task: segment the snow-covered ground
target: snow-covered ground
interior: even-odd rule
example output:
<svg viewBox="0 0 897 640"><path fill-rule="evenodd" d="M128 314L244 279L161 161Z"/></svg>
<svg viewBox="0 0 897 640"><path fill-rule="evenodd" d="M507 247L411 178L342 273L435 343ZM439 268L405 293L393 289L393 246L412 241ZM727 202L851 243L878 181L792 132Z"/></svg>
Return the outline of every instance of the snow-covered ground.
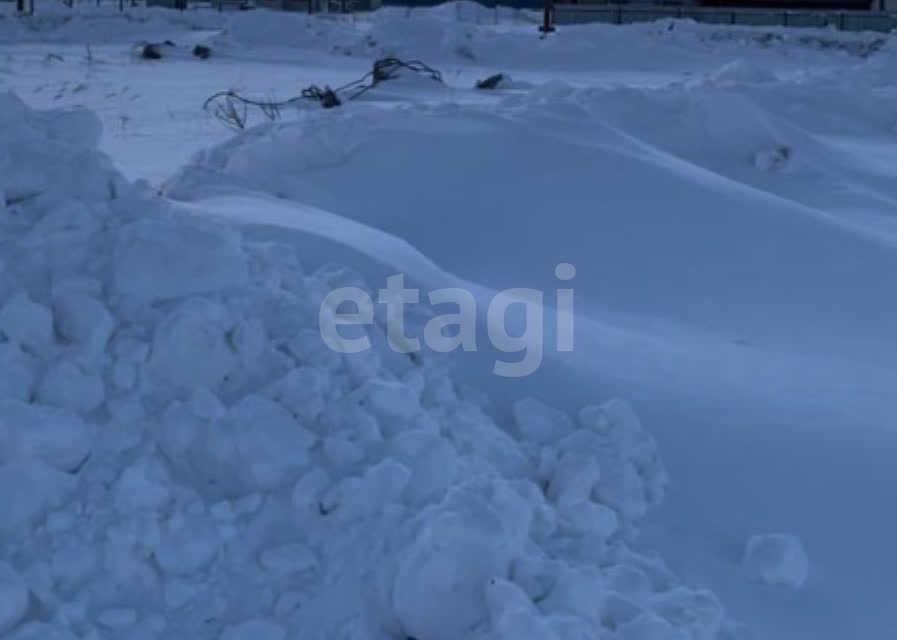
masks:
<svg viewBox="0 0 897 640"><path fill-rule="evenodd" d="M897 385L897 40L876 34L735 29L677 22L570 27L539 41L531 13L453 4L426 10L389 9L358 17L132 10L126 19L104 9L49 10L28 21L0 17L0 88L16 93L0 101L0 188L5 194L1 330L6 337L0 420L0 494L11 507L0 535L0 630L16 638L52 638L40 621L83 637L366 638L610 638L654 640L747 637L767 640L889 638L896 581L897 425L892 401ZM475 294L479 351L408 359L388 349L380 324L368 331L376 349L348 358L329 353L318 334L318 307L329 289L354 284L375 292L396 272L425 291L461 285ZM294 97L306 86L350 83L386 55L421 60L443 72L444 85L407 74L336 110L289 108L276 123L250 111L252 129L236 134L201 108L208 95L230 88L260 99ZM514 286L543 291L545 332L511 355L488 347L486 308L497 292ZM555 291L575 290L575 348L555 350ZM138 40L175 42L178 54L157 61L137 60L131 49ZM493 363L521 358L542 357L532 376L496 377ZM499 71L514 79L496 92L476 91L473 82ZM208 61L188 55L197 42L212 46ZM561 281L554 270L562 262L575 266L575 277Z"/></svg>

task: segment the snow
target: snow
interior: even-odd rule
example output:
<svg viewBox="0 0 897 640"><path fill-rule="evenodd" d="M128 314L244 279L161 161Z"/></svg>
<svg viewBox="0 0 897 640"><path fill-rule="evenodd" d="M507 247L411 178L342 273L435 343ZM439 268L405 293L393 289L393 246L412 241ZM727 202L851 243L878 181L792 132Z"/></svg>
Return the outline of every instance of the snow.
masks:
<svg viewBox="0 0 897 640"><path fill-rule="evenodd" d="M748 577L754 580L773 585L782 585L794 588L801 588L807 579L809 560L800 540L792 534L768 534L754 536L747 542L743 563L743 568Z"/></svg>
<svg viewBox="0 0 897 640"><path fill-rule="evenodd" d="M32 352L45 353L51 346L53 339L53 319L51 311L45 306L35 303L25 294L19 294L6 302L0 311L0 329L13 344L17 344Z"/></svg>
<svg viewBox="0 0 897 640"><path fill-rule="evenodd" d="M197 223L177 234L170 233L170 229L177 228L177 222L163 219L145 219L120 227L113 270L117 290L122 294L152 300L181 297L215 290L232 283L236 286L247 280L246 260L233 234L226 229L216 229Z"/></svg>
<svg viewBox="0 0 897 640"><path fill-rule="evenodd" d="M29 594L24 581L18 573L5 562L0 565L0 632L5 633L17 625L24 617L27 609Z"/></svg>
<svg viewBox="0 0 897 640"><path fill-rule="evenodd" d="M46 405L69 409L77 413L89 413L102 405L105 398L105 391L104 384L98 375L89 373L75 363L67 361L61 361L50 366L37 386L35 397L38 401Z"/></svg>
<svg viewBox="0 0 897 640"><path fill-rule="evenodd" d="M30 398L36 377L35 364L34 358L23 351L17 344L5 343L0 348L0 362L2 362L2 376L0 380L3 396L23 400Z"/></svg>
<svg viewBox="0 0 897 640"><path fill-rule="evenodd" d="M221 640L283 640L287 637L284 629L278 625L269 621L259 619L257 620L251 620L228 628L221 636Z"/></svg>
<svg viewBox="0 0 897 640"><path fill-rule="evenodd" d="M880 507L893 502L894 299L886 294L895 268L894 40L880 35L719 27L682 22L569 27L542 41L534 37L535 14L458 3L432 9L393 9L341 19L259 11L235 13L58 9L0 23L0 84L21 95L0 94L0 487L3 608L9 638L415 638L683 640L701 638L881 637L887 633L896 570L889 551L897 525ZM420 336L437 310L425 291L460 286L470 292L477 322L466 340L480 351L400 353L380 303L356 334L371 348L356 354L334 353L318 333L323 301L333 288L357 286L371 298L396 273L425 290L406 321L407 336ZM442 70L445 84L405 77L339 109L297 108L235 135L200 109L207 95L231 88L258 97L289 97L311 83L339 85L361 76L383 54L418 58ZM212 58L134 59L133 43L172 39L182 54L197 42L212 46ZM526 286L545 294L524 320L491 303L501 289ZM554 312L566 287L575 292L575 347L566 351ZM496 311L523 330L509 353L489 348ZM538 365L529 377L498 379L492 368L522 358ZM499 71L515 78L495 91L476 91L473 83ZM766 582L802 587L792 593L763 587ZM794 531L792 535L750 538L756 531Z"/></svg>
<svg viewBox="0 0 897 640"><path fill-rule="evenodd" d="M137 613L134 609L122 608L120 609L109 609L101 613L98 618L99 624L110 629L125 629L133 626L137 621Z"/></svg>
<svg viewBox="0 0 897 640"><path fill-rule="evenodd" d="M95 5L77 2L77 11L72 11L63 4L50 1L36 0L34 15L26 16L5 15L0 12L0 42L19 43L35 41L69 43L107 43L111 41L130 44L139 39L163 40L159 35L168 34L173 26L183 31L220 28L227 18L218 12L204 11L174 12L152 7L131 7L123 15L116 5Z"/></svg>
<svg viewBox="0 0 897 640"><path fill-rule="evenodd" d="M616 626L644 609L671 586L664 583L626 599L605 586L604 572L642 557L642 570L664 571L630 549L631 528L664 483L664 472L637 420L619 404L585 408L577 424L567 414L530 397L514 405L519 434L513 438L447 377L446 358L397 359L380 318L366 331L375 350L336 358L308 349L329 282L364 282L360 275L329 267L306 273L290 245L253 240L238 226L178 213L165 200L123 180L95 149L96 139L72 138L53 147L52 113L33 113L7 94L26 126L8 130L9 147L29 138L43 181L25 171L5 178L13 191L26 179L34 195L15 204L20 221L4 226L6 255L21 256L62 195L52 178L69 156L81 156L80 179L89 184L115 184L115 190L80 189L75 179L72 199L97 222L82 233L48 239L71 254L61 264L51 251L10 262L19 290L9 293L0 315L10 360L21 369L2 410L3 545L17 566L5 580L11 593L2 621L10 629L23 622L22 599L34 598L47 610L54 633L150 635L162 619L167 633L193 635L201 628L222 638L282 638L299 630L307 638L330 638L350 627L371 638L397 632L425 638L509 637L527 623L562 638ZM495 580L504 580L530 607L498 613ZM701 633L716 633L722 619L688 620ZM527 599L526 588L545 598L540 610ZM15 633L32 633L29 619ZM32 384L29 368L41 371Z"/></svg>
<svg viewBox="0 0 897 640"><path fill-rule="evenodd" d="M76 483L71 476L59 471L42 461L25 456L21 456L0 464L0 493L4 506L3 512L0 516L0 530L8 535L25 530L36 524L51 511L63 506L76 488Z"/></svg>
<svg viewBox="0 0 897 640"><path fill-rule="evenodd" d="M114 319L104 304L95 295L75 290L63 290L54 296L53 311L55 330L67 341L83 351L87 357L102 354L114 329Z"/></svg>
<svg viewBox="0 0 897 640"><path fill-rule="evenodd" d="M38 459L61 471L74 471L90 454L92 435L92 429L71 410L25 403L17 399L5 399L0 406L0 422L2 426L3 446L0 450L0 459L6 461L21 457L30 457ZM62 387L61 392L67 391Z"/></svg>

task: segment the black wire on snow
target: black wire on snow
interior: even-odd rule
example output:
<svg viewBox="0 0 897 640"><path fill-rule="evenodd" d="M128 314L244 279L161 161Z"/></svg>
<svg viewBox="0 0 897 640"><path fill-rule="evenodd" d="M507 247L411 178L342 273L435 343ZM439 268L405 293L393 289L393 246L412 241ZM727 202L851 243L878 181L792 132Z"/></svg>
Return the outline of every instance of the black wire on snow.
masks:
<svg viewBox="0 0 897 640"><path fill-rule="evenodd" d="M328 109L342 105L344 101L356 99L380 83L396 78L403 69L428 77L437 82L442 82L442 76L439 71L419 61L404 61L397 58L388 57L375 61L372 70L357 80L332 90L327 84L322 88L314 84L302 90L300 95L281 101L252 99L231 90L215 93L206 100L203 106L204 110L212 109L213 114L229 126L236 129L244 129L247 123L249 107L256 108L271 121L279 119L281 109L309 100L318 102L323 108Z"/></svg>
<svg viewBox="0 0 897 640"><path fill-rule="evenodd" d="M352 100L384 81L396 78L401 70L405 69L427 77L437 82L442 82L442 76L440 72L422 62L415 60L406 62L397 58L387 57L374 62L372 70L366 74L362 78L337 89L336 92L351 92L347 99Z"/></svg>

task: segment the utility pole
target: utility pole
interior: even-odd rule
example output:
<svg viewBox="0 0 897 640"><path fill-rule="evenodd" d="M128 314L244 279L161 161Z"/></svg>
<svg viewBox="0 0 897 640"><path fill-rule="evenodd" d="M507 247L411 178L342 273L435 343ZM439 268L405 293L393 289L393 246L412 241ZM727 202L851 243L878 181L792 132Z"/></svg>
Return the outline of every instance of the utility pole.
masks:
<svg viewBox="0 0 897 640"><path fill-rule="evenodd" d="M547 34L555 31L556 29L553 23L554 4L554 0L544 0L543 24L539 26L539 30L543 38L547 36Z"/></svg>

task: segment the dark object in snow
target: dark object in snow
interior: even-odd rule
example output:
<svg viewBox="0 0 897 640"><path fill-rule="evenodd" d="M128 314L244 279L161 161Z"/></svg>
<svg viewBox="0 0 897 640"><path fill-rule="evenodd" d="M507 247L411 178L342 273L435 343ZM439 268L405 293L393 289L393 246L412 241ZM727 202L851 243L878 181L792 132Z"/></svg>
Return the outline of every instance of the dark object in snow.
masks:
<svg viewBox="0 0 897 640"><path fill-rule="evenodd" d="M507 80L506 76L502 73L498 73L476 82L476 88L482 90L493 90L498 88L500 84Z"/></svg>
<svg viewBox="0 0 897 640"><path fill-rule="evenodd" d="M395 58L383 58L374 62L372 70L358 80L334 89L326 85L322 88L317 85L311 85L303 90L300 95L283 101L255 100L241 95L232 90L219 92L209 97L203 105L205 111L214 106L213 115L232 128L241 129L245 128L248 107L256 107L271 121L277 120L283 107L297 104L304 100L313 100L319 103L323 108L328 109L342 105L346 101L355 99L382 82L397 78L401 70L407 70L427 77L441 83L443 78L439 71L419 61L405 61Z"/></svg>
<svg viewBox="0 0 897 640"><path fill-rule="evenodd" d="M140 42L135 45L133 51L135 56L142 59L153 60L159 60L176 53L178 49L176 44L170 39L160 43ZM192 50L192 55L203 60L210 58L212 52L211 48L205 45L195 45Z"/></svg>
<svg viewBox="0 0 897 640"><path fill-rule="evenodd" d="M793 152L792 148L786 145L778 145L774 149L755 153L754 158L754 166L759 169L766 171L780 171L788 169L793 159Z"/></svg>
<svg viewBox="0 0 897 640"><path fill-rule="evenodd" d="M151 60L157 60L162 58L162 55L159 49L159 46L147 43L139 44L135 47L135 55L140 58Z"/></svg>
<svg viewBox="0 0 897 640"><path fill-rule="evenodd" d="M158 60L164 58L163 50L167 47L175 47L174 43L169 40L162 43L156 43L140 42L135 45L134 50L134 54L139 58L151 60Z"/></svg>
<svg viewBox="0 0 897 640"><path fill-rule="evenodd" d="M405 61L391 57L375 60L372 70L360 79L343 87L338 91L361 88L351 97L354 98L383 81L397 78L400 71L404 69L428 77L437 82L442 82L442 76L439 71L417 60Z"/></svg>
<svg viewBox="0 0 897 640"><path fill-rule="evenodd" d="M312 85L302 91L302 97L318 101L323 108L327 109L342 105L342 103L335 91L328 86L326 86L322 89L316 85Z"/></svg>
<svg viewBox="0 0 897 640"><path fill-rule="evenodd" d="M203 45L197 45L192 49L192 54L196 57L203 60L208 59L211 55L212 52L210 47Z"/></svg>

